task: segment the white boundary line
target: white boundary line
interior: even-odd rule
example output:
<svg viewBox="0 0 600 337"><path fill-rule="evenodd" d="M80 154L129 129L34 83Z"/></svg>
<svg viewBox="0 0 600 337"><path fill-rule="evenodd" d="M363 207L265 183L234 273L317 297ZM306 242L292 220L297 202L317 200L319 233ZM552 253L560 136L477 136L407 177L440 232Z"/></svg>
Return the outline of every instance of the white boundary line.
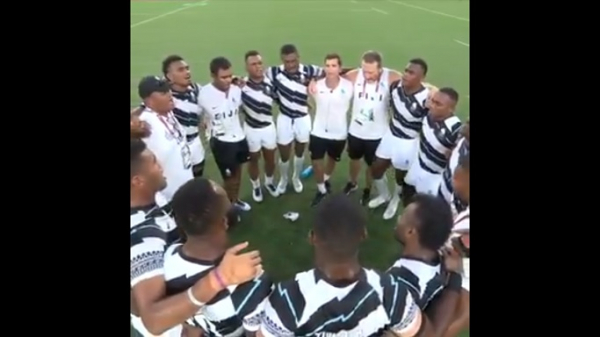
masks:
<svg viewBox="0 0 600 337"><path fill-rule="evenodd" d="M206 5L206 1L202 1L202 2L193 3L188 6L182 7L176 9L162 14L145 20L140 21L130 25L130 29L134 28L141 25L152 22L158 19L174 14L187 9L193 8L198 6L202 6Z"/></svg>
<svg viewBox="0 0 600 337"><path fill-rule="evenodd" d="M465 18L437 11L422 7L413 5L399 1L389 0L387 0L388 2L393 3L398 5L415 9L438 15L447 17L462 21L468 22L471 21L467 18Z"/></svg>
<svg viewBox="0 0 600 337"><path fill-rule="evenodd" d="M380 9L373 7L371 7L371 10L384 15L388 15L389 13Z"/></svg>
<svg viewBox="0 0 600 337"><path fill-rule="evenodd" d="M467 43L463 42L459 40L453 40L457 43L460 44L469 48L470 48L470 45Z"/></svg>

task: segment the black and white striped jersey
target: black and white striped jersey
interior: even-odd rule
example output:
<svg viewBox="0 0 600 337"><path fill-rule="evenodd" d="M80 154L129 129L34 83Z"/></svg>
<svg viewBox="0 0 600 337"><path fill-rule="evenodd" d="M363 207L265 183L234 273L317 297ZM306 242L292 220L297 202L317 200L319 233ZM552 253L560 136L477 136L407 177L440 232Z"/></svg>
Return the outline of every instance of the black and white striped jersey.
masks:
<svg viewBox="0 0 600 337"><path fill-rule="evenodd" d="M406 258L400 258L391 266L387 273L396 278L396 280L406 285L408 289L416 300L421 310L425 309L432 299L442 291L445 283L442 274L443 270L440 262L434 265L414 259Z"/></svg>
<svg viewBox="0 0 600 337"><path fill-rule="evenodd" d="M417 137L422 127L424 117L428 114L428 110L425 106L430 89L424 86L418 91L410 95L406 94L402 86L401 80L392 83L390 87L390 105L392 113L390 121L390 129L393 135L399 138L408 139L413 139Z"/></svg>
<svg viewBox="0 0 600 337"><path fill-rule="evenodd" d="M453 232L450 237L455 237L463 235L464 232L470 232L470 209L468 206L456 216L454 222ZM467 291L470 291L470 257L466 257L462 259L462 288Z"/></svg>
<svg viewBox="0 0 600 337"><path fill-rule="evenodd" d="M273 124L273 114L272 112L274 100L276 93L271 81L266 77L259 83L253 81L247 77L245 79L245 85L242 89L242 99L245 123L252 128L262 128Z"/></svg>
<svg viewBox="0 0 600 337"><path fill-rule="evenodd" d="M260 330L265 337L318 336L379 336L383 330L391 326L400 329L405 325L412 322L414 313L418 307L407 287L396 281L392 275L385 274L381 275L373 270L363 269L357 281L350 284L335 285L325 279L324 275L315 269L296 274L294 279L278 283L266 303Z"/></svg>
<svg viewBox="0 0 600 337"><path fill-rule="evenodd" d="M311 79L318 79L323 73L323 68L315 65L308 65L300 64L298 73L289 73L285 71L283 65L266 68L265 76L271 80L278 98L279 108L282 114L291 118L305 117L308 113L308 92L307 87Z"/></svg>
<svg viewBox="0 0 600 337"><path fill-rule="evenodd" d="M235 286L231 286L220 292L199 311L195 316L190 318L186 323L201 328L205 331L205 336L214 337L236 337L243 336L246 331L258 331L264 302L271 292L272 288L272 281L264 274L254 280ZM186 256L182 250L182 243L170 246L165 253L164 265L167 294L172 295L185 291L210 272L221 261L205 261Z"/></svg>
<svg viewBox="0 0 600 337"><path fill-rule="evenodd" d="M196 83L191 84L185 92L181 92L172 90L172 94L174 102L175 108L172 110L175 117L185 130L187 141L190 142L199 135L199 131L198 126L199 126L201 110L198 103L198 97L201 86Z"/></svg>
<svg viewBox="0 0 600 337"><path fill-rule="evenodd" d="M130 275L131 287L143 280L158 276L163 274L163 258L165 247L179 239L178 232L174 221L171 215L170 207L160 193L157 193L155 203L142 207L130 208Z"/></svg>
<svg viewBox="0 0 600 337"><path fill-rule="evenodd" d="M463 205L461 201L454 197L453 184L452 186L453 175L456 168L460 159L465 156L469 153L469 143L464 139L466 138L461 138L458 142L456 146L453 150L447 165L442 174L443 179L440 185L438 193L440 197L444 198L447 202L455 207L459 205L460 210L457 208L457 212L464 210L465 205Z"/></svg>
<svg viewBox="0 0 600 337"><path fill-rule="evenodd" d="M454 115L442 121L434 121L429 114L423 120L423 124L420 132L418 156L418 161L421 168L430 173L437 174L442 172L448 163L448 154L454 149L459 137L459 131L462 125L460 119Z"/></svg>

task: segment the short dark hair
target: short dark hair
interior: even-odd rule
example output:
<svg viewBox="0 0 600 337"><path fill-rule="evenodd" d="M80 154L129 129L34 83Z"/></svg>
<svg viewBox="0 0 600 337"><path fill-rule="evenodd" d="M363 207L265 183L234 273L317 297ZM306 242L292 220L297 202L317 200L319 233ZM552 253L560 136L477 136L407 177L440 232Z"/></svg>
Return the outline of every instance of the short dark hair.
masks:
<svg viewBox="0 0 600 337"><path fill-rule="evenodd" d="M419 244L423 247L432 250L439 250L446 242L449 238L453 225L453 215L449 204L441 197L425 194L417 194L412 199L411 203L415 203L415 215L418 223L416 228L419 235Z"/></svg>
<svg viewBox="0 0 600 337"><path fill-rule="evenodd" d="M210 68L210 73L213 75L217 75L220 69L221 70L225 70L230 69L232 65L230 61L226 58L221 56L215 58L211 60L209 68Z"/></svg>
<svg viewBox="0 0 600 337"><path fill-rule="evenodd" d="M141 155L145 151L147 147L145 143L141 140L137 138L131 138L130 143L130 179L133 179L134 176L138 174L142 161Z"/></svg>
<svg viewBox="0 0 600 337"><path fill-rule="evenodd" d="M357 201L343 193L338 193L327 197L318 205L313 224L313 232L323 247L333 260L343 260L351 258L357 254L359 246L365 231L367 220L364 210Z"/></svg>
<svg viewBox="0 0 600 337"><path fill-rule="evenodd" d="M458 166L464 170L468 173L470 172L470 153L466 153L465 155L459 157L458 164Z"/></svg>
<svg viewBox="0 0 600 337"><path fill-rule="evenodd" d="M178 55L169 55L171 56L167 56L162 62L162 71L163 75L166 75L167 74L172 63L179 62L184 60L183 57L182 57Z"/></svg>
<svg viewBox="0 0 600 337"><path fill-rule="evenodd" d="M426 61L421 58L414 58L409 61L409 63L414 64L420 66L423 70L423 74L426 75L427 75L428 70L428 66L426 62Z"/></svg>
<svg viewBox="0 0 600 337"><path fill-rule="evenodd" d="M291 44L286 44L281 47L280 52L281 55L288 55L296 53L298 53L298 51L295 45Z"/></svg>
<svg viewBox="0 0 600 337"><path fill-rule="evenodd" d="M217 220L222 216L221 197L215 190L211 181L205 178L195 178L182 185L174 194L171 203L172 209L177 227L189 236L197 236L204 235Z"/></svg>
<svg viewBox="0 0 600 337"><path fill-rule="evenodd" d="M261 54L257 51L255 50L249 50L251 51L247 51L245 54L244 60L247 61L248 58L251 57L258 56Z"/></svg>
<svg viewBox="0 0 600 337"><path fill-rule="evenodd" d="M445 94L451 98L454 102L458 102L459 98L459 94L458 93L455 89L448 87L442 87L444 88L440 88L438 91Z"/></svg>
<svg viewBox="0 0 600 337"><path fill-rule="evenodd" d="M364 53L362 57L362 60L367 63L376 63L379 65L383 64L382 63L382 56L379 52L373 51L371 50Z"/></svg>
<svg viewBox="0 0 600 337"><path fill-rule="evenodd" d="M330 53L325 56L325 61L330 60L334 60L334 59L338 61L338 65L341 66L342 66L342 60L340 55L336 53Z"/></svg>

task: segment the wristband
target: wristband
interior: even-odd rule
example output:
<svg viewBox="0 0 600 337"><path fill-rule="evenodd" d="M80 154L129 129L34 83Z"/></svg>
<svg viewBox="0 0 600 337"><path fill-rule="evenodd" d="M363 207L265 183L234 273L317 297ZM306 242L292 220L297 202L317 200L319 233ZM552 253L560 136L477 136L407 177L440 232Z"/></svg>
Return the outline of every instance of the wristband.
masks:
<svg viewBox="0 0 600 337"><path fill-rule="evenodd" d="M460 291L462 287L462 275L458 273L454 272L449 272L448 275L447 283L446 287L450 290L456 291Z"/></svg>
<svg viewBox="0 0 600 337"><path fill-rule="evenodd" d="M214 270L213 268L213 273L216 279L218 284L222 289L226 289L227 287L220 274L218 270L215 268Z"/></svg>
<svg viewBox="0 0 600 337"><path fill-rule="evenodd" d="M192 288L190 287L187 292L188 298L192 303L193 304L198 307L203 307L205 304L195 298L192 292Z"/></svg>

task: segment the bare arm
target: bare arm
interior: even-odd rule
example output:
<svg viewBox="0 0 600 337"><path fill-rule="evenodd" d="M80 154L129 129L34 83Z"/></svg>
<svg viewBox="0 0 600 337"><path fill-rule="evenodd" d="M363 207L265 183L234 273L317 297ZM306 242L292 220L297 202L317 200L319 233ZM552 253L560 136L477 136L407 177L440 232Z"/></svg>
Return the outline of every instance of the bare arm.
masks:
<svg viewBox="0 0 600 337"><path fill-rule="evenodd" d="M389 84L394 83L392 82L398 81L402 79L402 73L396 70L390 69L389 78Z"/></svg>

